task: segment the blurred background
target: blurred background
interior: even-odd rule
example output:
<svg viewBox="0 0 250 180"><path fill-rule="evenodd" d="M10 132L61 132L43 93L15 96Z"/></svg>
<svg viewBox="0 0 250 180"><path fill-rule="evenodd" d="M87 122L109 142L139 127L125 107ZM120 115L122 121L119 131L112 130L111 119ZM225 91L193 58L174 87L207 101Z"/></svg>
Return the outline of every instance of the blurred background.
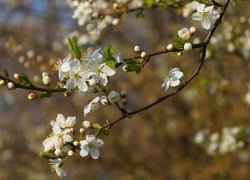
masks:
<svg viewBox="0 0 250 180"><path fill-rule="evenodd" d="M238 4L231 4L224 23L219 29L209 48L209 55L199 76L186 88L177 95L149 110L119 123L113 127L108 136L101 136L105 143L101 150L101 156L99 160L94 160L89 157L83 158L76 156L68 160L64 168L67 172L67 179L190 179L250 179L250 157L249 150L235 152L220 156L210 156L206 154L206 150L194 144L193 140L196 132L202 129L207 129L211 131L218 131L225 126L250 125L250 100L245 97L250 90L250 62L249 58L250 50L250 13L248 9L250 2L246 1ZM63 59L70 51L64 40L70 33L77 30L81 34L85 33L84 27L79 27L76 21L72 19L73 10L63 1L53 0L0 0L0 68L6 67L12 77L14 73L26 73L37 86L43 86L41 82L41 74L44 70L50 73L54 84L58 81L57 72L52 68L57 58ZM43 150L42 142L51 131L50 120L54 119L58 113L77 117L77 126L80 127L83 119L83 107L91 98L76 93L69 97L65 97L61 94L55 94L51 97L32 101L27 100L27 95L32 91L26 91L19 89L10 91L5 87L0 87L0 179L36 179L41 180L58 179L56 173L50 171L48 161L38 156L38 152ZM97 48L111 43L115 45L123 58L134 56L133 47L139 44L143 50L150 52L165 48L179 29L185 26L189 27L193 25L200 28L200 24L182 16L180 11L170 9L164 10L154 10L144 11L145 18L136 19L135 14L128 14L118 26L108 30L100 40L92 47ZM140 74L126 73L121 70L110 81L110 88L120 91L124 89L128 91L128 108L133 110L151 102L164 93L161 85L166 75L171 68L178 67L185 73L183 80L192 74L195 69L199 56L197 50L181 56L173 54L157 56L146 66ZM119 115L115 108L108 107L99 110L88 118L89 120L104 123L106 119L115 120ZM204 38L207 32L198 28L197 37ZM225 38L225 30L232 35Z"/></svg>

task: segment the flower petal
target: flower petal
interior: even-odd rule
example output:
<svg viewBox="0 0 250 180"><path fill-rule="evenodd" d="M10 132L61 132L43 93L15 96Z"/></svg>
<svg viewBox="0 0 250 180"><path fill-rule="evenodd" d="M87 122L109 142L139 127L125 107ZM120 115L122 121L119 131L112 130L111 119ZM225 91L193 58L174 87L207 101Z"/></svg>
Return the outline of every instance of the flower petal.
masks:
<svg viewBox="0 0 250 180"><path fill-rule="evenodd" d="M99 154L100 154L98 149L96 148L90 148L90 154L93 159L98 159L99 158Z"/></svg>
<svg viewBox="0 0 250 180"><path fill-rule="evenodd" d="M83 146L80 151L80 156L85 157L89 154L89 152L90 148L87 146Z"/></svg>

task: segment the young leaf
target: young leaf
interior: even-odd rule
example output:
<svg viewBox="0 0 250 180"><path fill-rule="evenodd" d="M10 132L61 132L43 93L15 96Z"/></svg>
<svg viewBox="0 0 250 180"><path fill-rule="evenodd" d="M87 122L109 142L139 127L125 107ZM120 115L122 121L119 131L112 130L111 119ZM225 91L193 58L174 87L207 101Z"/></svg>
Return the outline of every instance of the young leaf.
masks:
<svg viewBox="0 0 250 180"><path fill-rule="evenodd" d="M71 39L70 37L68 38L71 49L73 52L76 58L79 59L81 58L81 50L78 45L77 42L77 37L75 36L74 35Z"/></svg>
<svg viewBox="0 0 250 180"><path fill-rule="evenodd" d="M5 77L9 78L9 74L7 68L4 67L3 69Z"/></svg>
<svg viewBox="0 0 250 180"><path fill-rule="evenodd" d="M112 45L106 45L103 50L104 62L105 60L106 65L113 69L115 69L115 58L113 56L115 52L115 47Z"/></svg>

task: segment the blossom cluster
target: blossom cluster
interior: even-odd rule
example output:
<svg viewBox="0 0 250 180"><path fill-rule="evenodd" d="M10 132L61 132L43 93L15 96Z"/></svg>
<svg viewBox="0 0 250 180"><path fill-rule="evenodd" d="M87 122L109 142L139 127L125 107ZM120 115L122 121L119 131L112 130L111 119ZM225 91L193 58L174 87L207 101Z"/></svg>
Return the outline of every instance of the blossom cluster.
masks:
<svg viewBox="0 0 250 180"><path fill-rule="evenodd" d="M195 135L194 141L195 143L206 147L207 154L212 155L221 154L225 154L236 150L245 147L245 140L246 142L248 137L249 139L249 129L245 127L240 127L236 126L238 127L224 127L221 132L222 133L216 132L210 134L208 130L204 130L197 132L196 137Z"/></svg>
<svg viewBox="0 0 250 180"><path fill-rule="evenodd" d="M105 59L102 53L101 49L99 49L95 51L94 52L90 51L86 53L84 58L72 58L70 53L64 60L59 60L57 65L56 68L58 70L59 74L59 79L63 82L65 82L65 88L68 90L73 90L77 88L78 89L82 92L86 93L87 92L92 92L95 90L95 86L98 84L103 85L101 86L106 86L108 82L108 77L112 76L114 75L116 71L108 66L105 62ZM116 61L120 58L117 56Z"/></svg>
<svg viewBox="0 0 250 180"><path fill-rule="evenodd" d="M79 27L80 26L86 26L86 28L89 34L95 37L96 37L100 36L103 31L109 26L112 25L114 26L118 24L120 20L121 16L121 12L126 12L126 9L133 8L141 7L142 6L144 1L142 0L110 0L112 1L104 0L88 0L84 1L72 0L67 2L71 5L70 6L74 8L73 19L77 19Z"/></svg>
<svg viewBox="0 0 250 180"><path fill-rule="evenodd" d="M93 159L98 159L100 154L98 148L102 147L104 143L101 139L97 139L94 134L87 134L85 133L93 127L89 121L84 121L80 132L81 134L79 140L76 140L74 136L74 126L76 122L76 117L69 117L65 118L62 114L57 114L56 120L52 120L51 123L52 129L52 133L43 141L44 151L40 155L50 160L51 169L57 173L57 175L61 177L66 176L66 172L62 169L63 161L68 157L73 156L74 152L79 151L80 156L84 157L90 154ZM86 134L85 139L84 141L83 137Z"/></svg>
<svg viewBox="0 0 250 180"><path fill-rule="evenodd" d="M196 1L192 1L184 6L183 11L183 16L185 17L189 17L191 14L192 19L196 21L200 21L204 29L210 29L211 27L211 22L216 19L219 18L219 14L216 9L215 11L215 7L214 5L210 5L208 6L204 4L200 3ZM196 11L196 12L193 11L197 10Z"/></svg>

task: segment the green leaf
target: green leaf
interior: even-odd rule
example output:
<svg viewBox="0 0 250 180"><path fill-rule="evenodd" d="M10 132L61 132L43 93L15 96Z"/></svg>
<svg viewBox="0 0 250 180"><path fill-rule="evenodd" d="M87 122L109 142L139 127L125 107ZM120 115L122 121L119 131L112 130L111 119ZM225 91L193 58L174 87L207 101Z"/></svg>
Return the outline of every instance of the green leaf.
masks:
<svg viewBox="0 0 250 180"><path fill-rule="evenodd" d="M115 58L113 56L115 52L115 46L111 45L106 45L103 50L104 62L105 60L106 65L113 69L115 69Z"/></svg>
<svg viewBox="0 0 250 180"><path fill-rule="evenodd" d="M5 77L9 78L9 74L7 68L4 67L3 70Z"/></svg>
<svg viewBox="0 0 250 180"><path fill-rule="evenodd" d="M127 67L127 71L129 72L133 72L140 73L141 69L141 66L137 60L133 59L126 61Z"/></svg>
<svg viewBox="0 0 250 180"><path fill-rule="evenodd" d="M31 82L26 74L22 73L24 74L21 74L21 79L23 80L23 84L26 86L30 85L31 83Z"/></svg>
<svg viewBox="0 0 250 180"><path fill-rule="evenodd" d="M44 92L40 94L39 97L40 98L46 98L51 96L51 94L47 92Z"/></svg>
<svg viewBox="0 0 250 180"><path fill-rule="evenodd" d="M47 159L53 159L54 158L50 153L46 152L41 152L40 151L39 156L44 158Z"/></svg>
<svg viewBox="0 0 250 180"><path fill-rule="evenodd" d="M183 49L184 45L187 41L181 38L177 35L176 35L173 40L174 42L175 47L178 49Z"/></svg>
<svg viewBox="0 0 250 180"><path fill-rule="evenodd" d="M150 7L153 5L154 1L155 0L144 0L145 4Z"/></svg>
<svg viewBox="0 0 250 180"><path fill-rule="evenodd" d="M70 37L68 38L71 49L73 52L76 58L79 59L81 58L81 50L78 45L77 43L77 39L76 35L71 38Z"/></svg>
<svg viewBox="0 0 250 180"><path fill-rule="evenodd" d="M95 129L100 129L101 127L101 125L97 123L96 123L91 126Z"/></svg>

